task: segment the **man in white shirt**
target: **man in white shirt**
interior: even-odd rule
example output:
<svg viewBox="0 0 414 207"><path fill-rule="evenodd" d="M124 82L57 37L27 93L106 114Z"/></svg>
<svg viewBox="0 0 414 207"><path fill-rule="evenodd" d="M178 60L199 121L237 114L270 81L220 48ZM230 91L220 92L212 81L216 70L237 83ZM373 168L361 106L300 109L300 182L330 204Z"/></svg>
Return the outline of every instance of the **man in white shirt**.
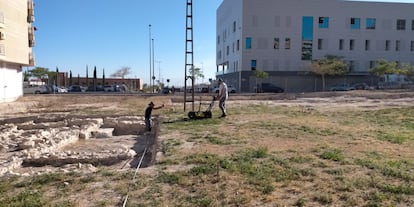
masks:
<svg viewBox="0 0 414 207"><path fill-rule="evenodd" d="M218 94L216 98L218 101L219 99L219 108L221 109L222 113L221 117L220 118L226 117L227 115L226 110L225 103L228 98L228 89L226 84L220 77L218 80L219 85L219 89Z"/></svg>

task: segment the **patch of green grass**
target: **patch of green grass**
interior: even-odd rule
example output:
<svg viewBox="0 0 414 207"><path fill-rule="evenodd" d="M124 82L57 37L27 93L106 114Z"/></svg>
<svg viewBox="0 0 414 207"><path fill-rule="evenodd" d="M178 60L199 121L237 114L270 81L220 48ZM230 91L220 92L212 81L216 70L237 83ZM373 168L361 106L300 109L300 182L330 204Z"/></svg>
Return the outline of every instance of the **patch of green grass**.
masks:
<svg viewBox="0 0 414 207"><path fill-rule="evenodd" d="M319 193L321 194L314 195L313 199L314 201L319 203L323 205L327 205L332 203L333 201L332 195L329 193Z"/></svg>
<svg viewBox="0 0 414 207"><path fill-rule="evenodd" d="M380 173L384 176L391 177L399 179L401 179L406 182L409 182L414 181L414 176L412 173L412 169L414 169L414 164L411 163L406 161L400 160L391 160L387 161L379 160L375 160L367 158L357 158L359 159L355 159L354 163L361 166L368 168L368 169L376 171Z"/></svg>
<svg viewBox="0 0 414 207"><path fill-rule="evenodd" d="M323 159L330 160L338 162L339 161L343 161L345 158L342 151L338 149L326 149L318 156Z"/></svg>
<svg viewBox="0 0 414 207"><path fill-rule="evenodd" d="M48 185L53 184L57 182L62 182L65 178L66 177L62 174L58 173L51 173L47 174L44 174L36 176L26 178L22 181L15 184L15 187L22 188L22 187L37 186Z"/></svg>
<svg viewBox="0 0 414 207"><path fill-rule="evenodd" d="M95 182L97 181L97 177L93 175L87 175L82 177L78 180L82 183L90 183Z"/></svg>
<svg viewBox="0 0 414 207"><path fill-rule="evenodd" d="M381 140L389 142L395 144L402 144L412 139L411 137L404 133L399 132L395 133L382 133L382 132L378 135L378 139Z"/></svg>
<svg viewBox="0 0 414 207"><path fill-rule="evenodd" d="M175 149L178 145L179 146L183 143L179 140L175 139L170 139L163 141L161 144L161 150L164 154L164 155L168 156L175 152L177 150Z"/></svg>
<svg viewBox="0 0 414 207"><path fill-rule="evenodd" d="M182 182L183 178L179 173L171 173L161 172L157 177L156 179L158 182L170 184L180 184Z"/></svg>
<svg viewBox="0 0 414 207"><path fill-rule="evenodd" d="M228 145L233 143L230 140L226 139L219 138L214 136L207 136L206 138L209 143L219 145Z"/></svg>
<svg viewBox="0 0 414 207"><path fill-rule="evenodd" d="M305 207L306 205L306 201L308 201L304 198L301 198L297 200L294 204L294 206L299 207Z"/></svg>
<svg viewBox="0 0 414 207"><path fill-rule="evenodd" d="M414 187L410 185L404 185L386 184L381 184L379 187L379 188L382 192L395 194L398 195L402 194L409 195L414 195Z"/></svg>
<svg viewBox="0 0 414 207"><path fill-rule="evenodd" d="M46 203L42 200L42 193L41 193L37 191L24 190L16 195L6 198L2 202L1 198L0 200L3 204L7 204L7 206L12 206L37 207L41 207L45 206Z"/></svg>

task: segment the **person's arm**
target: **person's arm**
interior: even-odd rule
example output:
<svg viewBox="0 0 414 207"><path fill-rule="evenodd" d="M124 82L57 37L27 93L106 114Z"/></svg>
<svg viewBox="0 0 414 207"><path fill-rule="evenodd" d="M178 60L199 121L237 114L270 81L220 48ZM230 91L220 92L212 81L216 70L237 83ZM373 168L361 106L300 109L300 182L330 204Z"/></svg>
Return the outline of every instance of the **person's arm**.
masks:
<svg viewBox="0 0 414 207"><path fill-rule="evenodd" d="M161 105L157 107L152 108L154 109L160 109L164 107L164 104Z"/></svg>

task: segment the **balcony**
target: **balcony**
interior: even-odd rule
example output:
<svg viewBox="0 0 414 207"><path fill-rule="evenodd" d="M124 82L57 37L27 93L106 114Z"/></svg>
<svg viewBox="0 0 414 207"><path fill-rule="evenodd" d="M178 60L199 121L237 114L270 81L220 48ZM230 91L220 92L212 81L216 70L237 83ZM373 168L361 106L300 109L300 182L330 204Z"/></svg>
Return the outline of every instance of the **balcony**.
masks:
<svg viewBox="0 0 414 207"><path fill-rule="evenodd" d="M35 18L34 15L29 15L27 21L28 23L32 23L35 22Z"/></svg>
<svg viewBox="0 0 414 207"><path fill-rule="evenodd" d="M29 66L34 66L35 65L35 61L34 54L33 53L29 53Z"/></svg>
<svg viewBox="0 0 414 207"><path fill-rule="evenodd" d="M28 10L28 16L34 16L34 4L33 0L28 0L28 8L27 6Z"/></svg>
<svg viewBox="0 0 414 207"><path fill-rule="evenodd" d="M35 27L31 26L29 28L28 34L29 33L28 37L29 47L34 47L35 45L35 41L34 28Z"/></svg>

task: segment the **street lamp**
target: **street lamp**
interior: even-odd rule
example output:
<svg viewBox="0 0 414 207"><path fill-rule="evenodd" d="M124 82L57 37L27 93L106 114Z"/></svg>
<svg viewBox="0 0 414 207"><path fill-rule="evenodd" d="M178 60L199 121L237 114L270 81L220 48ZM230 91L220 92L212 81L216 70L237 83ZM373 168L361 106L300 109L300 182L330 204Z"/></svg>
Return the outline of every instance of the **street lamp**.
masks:
<svg viewBox="0 0 414 207"><path fill-rule="evenodd" d="M151 24L149 24L149 68L150 74L149 85L151 89L151 80L153 75L152 74L152 52L151 39L152 41L151 34Z"/></svg>
<svg viewBox="0 0 414 207"><path fill-rule="evenodd" d="M154 81L156 79L154 69L154 39L152 39L152 80L153 94L155 90L155 86Z"/></svg>

